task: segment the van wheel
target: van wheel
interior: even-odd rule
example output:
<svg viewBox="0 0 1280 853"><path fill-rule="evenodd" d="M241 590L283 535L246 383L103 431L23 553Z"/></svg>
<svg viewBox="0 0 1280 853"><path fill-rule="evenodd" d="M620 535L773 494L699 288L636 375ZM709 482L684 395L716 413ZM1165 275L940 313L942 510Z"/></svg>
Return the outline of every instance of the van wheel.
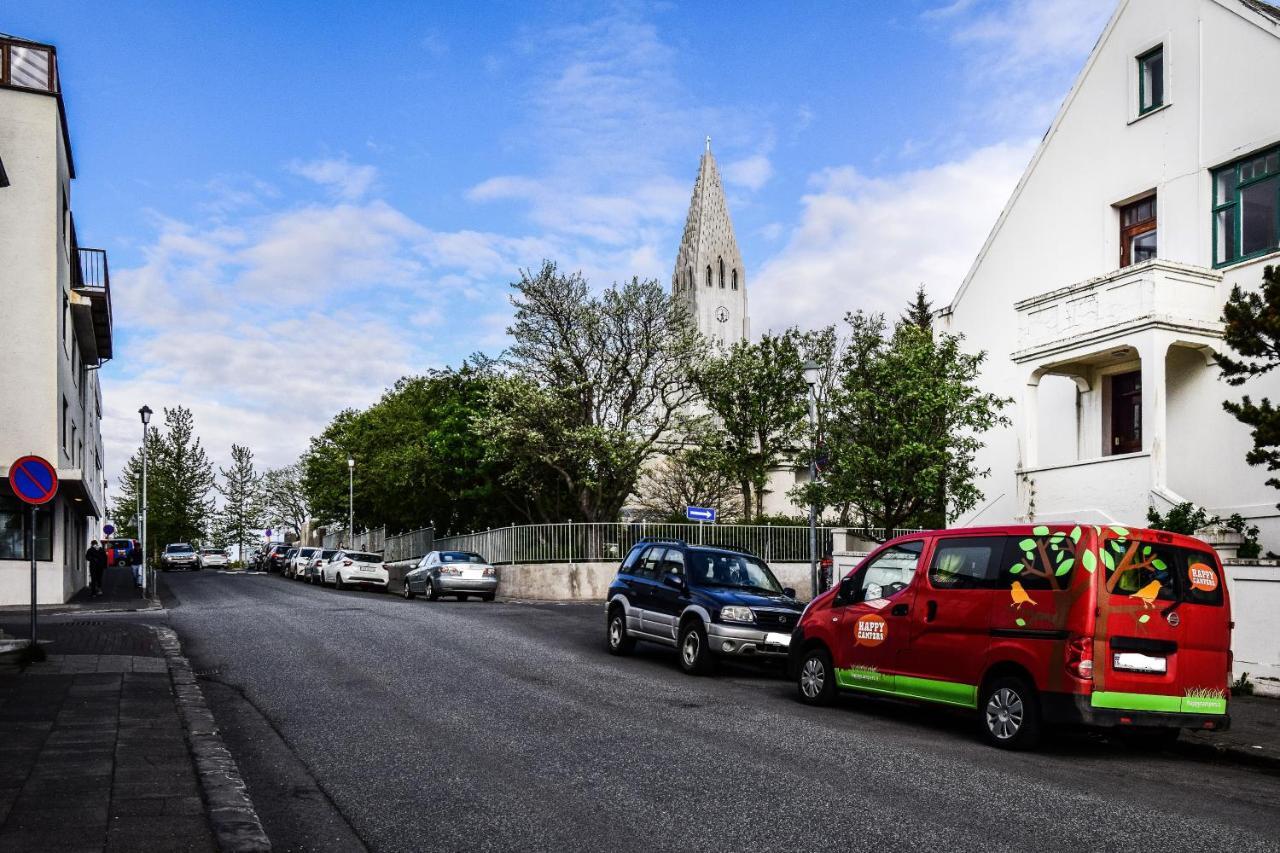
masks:
<svg viewBox="0 0 1280 853"><path fill-rule="evenodd" d="M1007 676L993 679L982 692L979 703L979 710L983 734L988 743L999 748L1014 750L1030 749L1038 742L1040 734L1040 713L1038 699L1034 690L1022 678Z"/></svg>
<svg viewBox="0 0 1280 853"><path fill-rule="evenodd" d="M812 649L805 654L800 665L797 680L797 689L802 702L812 705L830 705L834 701L835 693L834 671L830 656L825 648L819 646Z"/></svg>
<svg viewBox="0 0 1280 853"><path fill-rule="evenodd" d="M679 633L678 645L680 665L685 672L692 675L707 675L712 672L714 665L705 628L700 619L692 618L683 625Z"/></svg>
<svg viewBox="0 0 1280 853"><path fill-rule="evenodd" d="M634 650L636 643L634 639L629 637L626 628L626 619L624 609L615 606L610 612L607 627L608 650L611 654L619 656L629 654Z"/></svg>

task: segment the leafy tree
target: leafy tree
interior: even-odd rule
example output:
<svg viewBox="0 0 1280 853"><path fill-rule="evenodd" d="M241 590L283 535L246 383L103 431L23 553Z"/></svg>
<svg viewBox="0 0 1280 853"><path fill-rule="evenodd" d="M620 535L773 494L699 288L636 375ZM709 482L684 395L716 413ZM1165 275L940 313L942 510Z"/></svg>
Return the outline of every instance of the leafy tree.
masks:
<svg viewBox="0 0 1280 853"><path fill-rule="evenodd" d="M523 271L514 288L515 319L508 331L515 343L501 361L507 376L494 387L493 416L483 423L491 463L501 466L503 486L508 494L528 495L524 516L534 521L616 521L644 466L659 455L686 444L689 405L697 396L688 368L703 352L701 339L688 314L657 281L634 278L594 296L581 274L561 274L553 262L545 262L538 272Z"/></svg>
<svg viewBox="0 0 1280 853"><path fill-rule="evenodd" d="M127 538L139 538L139 512L142 477L142 455L140 447L126 462L117 484L116 495L111 506L110 515L119 536ZM160 446L160 435L156 426L150 426L146 433L146 438L150 464L157 458ZM149 485L154 486L154 481L149 481Z"/></svg>
<svg viewBox="0 0 1280 853"><path fill-rule="evenodd" d="M1210 516L1203 507L1198 507L1188 500L1171 507L1167 514L1161 515L1154 506L1149 506L1147 516L1149 525L1152 529L1163 530L1193 536L1197 530L1219 521L1217 516Z"/></svg>
<svg viewBox="0 0 1280 853"><path fill-rule="evenodd" d="M980 392L975 382L985 353L973 355L961 351L961 337L929 332L905 321L888 331L883 315L857 313L846 316L850 334L843 349L838 380L827 406L824 441L829 464L820 481L793 489L793 497L825 507L846 507L862 522L890 529L909 526L937 526L937 502L945 487L947 518L952 518L972 508L982 496L976 481L990 472L976 468L975 455L982 445L981 435L992 427L1010 422L1000 412L1011 400Z"/></svg>
<svg viewBox="0 0 1280 853"><path fill-rule="evenodd" d="M257 541L266 512L262 477L256 473L251 450L246 446L232 444L232 468L219 468L223 482L215 487L223 498L223 506L216 520L216 537L221 545L233 543L237 545L239 559L244 560L246 542Z"/></svg>
<svg viewBox="0 0 1280 853"><path fill-rule="evenodd" d="M262 479L262 487L266 522L273 527L290 529L300 537L311 512L303 480L303 469L301 463L294 464L266 471Z"/></svg>
<svg viewBox="0 0 1280 853"><path fill-rule="evenodd" d="M803 373L804 360L799 332L789 330L779 335L764 334L757 343L739 341L724 354L707 358L693 374L703 400L719 426L720 441L715 457L722 462L721 472L739 485L744 516L749 518L760 513L769 473L792 455L805 430L808 388Z"/></svg>
<svg viewBox="0 0 1280 853"><path fill-rule="evenodd" d="M672 520L685 521L685 509L690 506L715 507L719 517L726 519L738 518L742 512L741 494L738 483L724 472L724 467L707 458L707 454L701 451L682 450L655 463L644 472L637 487L638 505L644 519L654 521Z"/></svg>
<svg viewBox="0 0 1280 853"><path fill-rule="evenodd" d="M1236 284L1223 310L1225 342L1236 354L1220 353L1215 357L1228 384L1238 387L1254 377L1266 374L1280 366L1280 267L1269 266L1264 269L1260 292L1246 291ZM1223 405L1225 410L1251 429L1253 447L1245 456L1250 466L1265 465L1268 471L1280 471L1280 411L1265 397L1256 403L1246 394L1239 402L1225 401ZM1267 485L1280 489L1280 478L1273 476L1266 481Z"/></svg>

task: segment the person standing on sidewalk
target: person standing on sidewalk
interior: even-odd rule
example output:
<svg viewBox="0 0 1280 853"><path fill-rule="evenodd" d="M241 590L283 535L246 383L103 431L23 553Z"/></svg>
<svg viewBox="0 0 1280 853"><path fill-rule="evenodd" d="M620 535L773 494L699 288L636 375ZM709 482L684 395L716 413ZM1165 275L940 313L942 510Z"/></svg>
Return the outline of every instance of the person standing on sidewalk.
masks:
<svg viewBox="0 0 1280 853"><path fill-rule="evenodd" d="M99 541L94 539L86 553L86 557L90 574L90 591L92 596L102 596L102 582L107 563L106 551L100 545Z"/></svg>

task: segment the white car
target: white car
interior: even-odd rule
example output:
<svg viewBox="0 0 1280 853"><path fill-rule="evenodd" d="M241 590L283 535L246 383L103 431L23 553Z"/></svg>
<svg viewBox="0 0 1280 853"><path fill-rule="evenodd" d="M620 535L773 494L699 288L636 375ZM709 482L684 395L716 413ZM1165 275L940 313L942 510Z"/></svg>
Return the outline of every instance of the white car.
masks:
<svg viewBox="0 0 1280 853"><path fill-rule="evenodd" d="M390 578L381 555L363 552L340 550L322 568L323 584L333 584L338 590L353 586L374 586L386 590Z"/></svg>
<svg viewBox="0 0 1280 853"><path fill-rule="evenodd" d="M229 566L229 558L227 552L221 549L209 548L202 548L199 552L197 559L198 564L200 568L209 569L214 569L219 568L224 569Z"/></svg>
<svg viewBox="0 0 1280 853"><path fill-rule="evenodd" d="M296 579L304 579L306 567L318 556L322 549L318 547L304 547L297 550L290 559L283 572L284 576Z"/></svg>

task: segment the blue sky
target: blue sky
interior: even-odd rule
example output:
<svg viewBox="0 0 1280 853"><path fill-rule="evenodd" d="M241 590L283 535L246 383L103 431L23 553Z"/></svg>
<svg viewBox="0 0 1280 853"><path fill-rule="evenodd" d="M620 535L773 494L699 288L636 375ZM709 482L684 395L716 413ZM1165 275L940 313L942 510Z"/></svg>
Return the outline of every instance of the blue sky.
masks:
<svg viewBox="0 0 1280 853"><path fill-rule="evenodd" d="M369 404L399 375L460 362L472 350L501 350L515 271L550 257L601 285L635 275L668 281L704 137L711 134L745 262L753 328L820 325L856 308L896 311L921 281L940 304L949 299L1111 11L1113 0L904 0L900 2L792 3L118 3L9 0L0 14L0 31L57 44L78 175L72 198L82 244L107 248L111 260L118 356L103 372L109 470L115 472L135 445L137 406L189 405L215 458L226 459L231 441L249 444L266 465L290 462L339 408Z"/></svg>

